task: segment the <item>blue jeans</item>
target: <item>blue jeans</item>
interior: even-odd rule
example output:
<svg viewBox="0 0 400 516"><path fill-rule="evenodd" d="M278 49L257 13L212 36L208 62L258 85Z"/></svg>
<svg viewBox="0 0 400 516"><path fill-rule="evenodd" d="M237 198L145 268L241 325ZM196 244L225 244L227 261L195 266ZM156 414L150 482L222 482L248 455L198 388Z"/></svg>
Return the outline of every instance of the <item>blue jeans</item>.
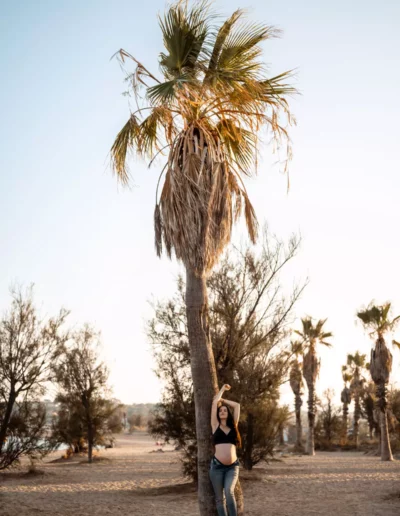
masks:
<svg viewBox="0 0 400 516"><path fill-rule="evenodd" d="M234 491L239 475L239 461L237 460L232 464L228 466L223 464L214 457L213 456L210 466L210 478L214 489L218 516L237 516L237 507L234 495ZM224 501L224 492L225 494L225 500ZM225 501L226 500L226 508L225 505Z"/></svg>

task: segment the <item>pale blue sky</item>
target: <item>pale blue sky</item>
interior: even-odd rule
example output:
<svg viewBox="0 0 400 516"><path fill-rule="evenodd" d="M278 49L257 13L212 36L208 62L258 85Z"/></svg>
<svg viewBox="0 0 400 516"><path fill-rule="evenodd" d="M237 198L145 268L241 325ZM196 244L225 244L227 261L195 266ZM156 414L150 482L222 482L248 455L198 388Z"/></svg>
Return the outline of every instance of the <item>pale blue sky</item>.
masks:
<svg viewBox="0 0 400 516"><path fill-rule="evenodd" d="M2 244L0 259L0 310L9 304L8 287L14 281L36 284L36 297L44 313L53 313L62 305L72 310L71 323L93 322L103 333L104 355L111 369L115 395L125 402L158 401L160 385L151 372L152 364L143 330L145 318L150 314L147 299L171 295L179 266L154 256L152 219L157 168L148 171L144 163L131 163L136 185L131 191L119 189L108 167L108 152L114 137L129 115L127 101L121 94L124 88L122 71L110 58L121 46L157 72L157 56L162 47L156 15L165 5L164 1L40 1L3 1L0 23L1 94L0 99L0 237ZM320 390L330 385L340 389L340 368L347 352L359 348L368 353L371 346L362 329L355 326L355 310L375 297L377 301L391 300L400 313L400 250L398 234L400 179L397 151L400 113L400 6L399 2L288 0L282 4L256 0L234 3L224 0L215 2L221 12L228 14L238 7L251 7L250 17L283 28L283 38L265 45L266 59L271 65L271 73L298 67L297 84L303 95L291 104L299 123L293 132L294 158L290 168L291 190L286 194L286 180L272 164L275 158L265 148L258 177L247 185L261 222L267 219L273 231L286 238L293 230L303 234L302 251L284 281L307 276L312 280L298 308L299 316L308 313L316 317L328 317L327 328L335 333L334 349L323 352ZM395 356L397 375L400 357Z"/></svg>

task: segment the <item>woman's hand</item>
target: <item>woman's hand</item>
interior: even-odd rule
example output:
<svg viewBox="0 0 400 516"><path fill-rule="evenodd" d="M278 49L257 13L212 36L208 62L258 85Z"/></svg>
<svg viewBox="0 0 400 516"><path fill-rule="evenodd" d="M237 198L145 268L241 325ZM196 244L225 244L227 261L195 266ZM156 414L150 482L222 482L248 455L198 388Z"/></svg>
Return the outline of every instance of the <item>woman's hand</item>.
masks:
<svg viewBox="0 0 400 516"><path fill-rule="evenodd" d="M213 401L219 401L222 397L222 396L225 391L229 391L231 388L232 387L228 384L224 384L221 388L219 392L214 396Z"/></svg>

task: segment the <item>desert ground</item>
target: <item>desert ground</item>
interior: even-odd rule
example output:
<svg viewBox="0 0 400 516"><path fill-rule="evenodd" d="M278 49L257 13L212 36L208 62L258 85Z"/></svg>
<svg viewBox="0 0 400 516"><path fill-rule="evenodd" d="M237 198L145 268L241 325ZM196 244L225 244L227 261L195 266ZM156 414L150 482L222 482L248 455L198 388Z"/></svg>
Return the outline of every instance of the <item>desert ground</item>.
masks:
<svg viewBox="0 0 400 516"><path fill-rule="evenodd" d="M186 516L198 515L196 493L192 485L182 477L180 470L179 455L172 447L165 447L163 452L152 452L157 448L154 442L147 434L139 432L131 436L118 436L115 448L102 451L93 465L86 464L84 456L67 461L59 459L61 452L54 453L38 466L38 473L34 475L26 474L26 469L0 474L0 516L59 516L64 515L85 516L110 515L139 516L143 515ZM240 471L245 499L246 515L297 516L323 515L348 516L400 516L400 461L384 464L377 458L353 452L324 452L313 457L287 456L278 457L280 461L258 466L251 472Z"/></svg>

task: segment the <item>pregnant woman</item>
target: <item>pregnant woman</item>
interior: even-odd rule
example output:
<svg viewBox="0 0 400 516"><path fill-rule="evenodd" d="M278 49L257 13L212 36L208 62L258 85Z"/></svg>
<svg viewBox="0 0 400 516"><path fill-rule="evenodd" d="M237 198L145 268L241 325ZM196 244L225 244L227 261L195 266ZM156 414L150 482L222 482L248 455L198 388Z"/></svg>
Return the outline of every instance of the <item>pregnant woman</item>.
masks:
<svg viewBox="0 0 400 516"><path fill-rule="evenodd" d="M215 493L218 516L237 516L237 507L234 495L234 491L239 475L239 463L236 453L236 448L241 446L241 440L237 425L239 420L240 410L240 404L225 399L221 405L221 399L224 392L231 389L230 385L225 384L213 400L211 414L211 424L213 435L213 441L215 448L215 454L211 461L210 470L210 477ZM233 416L229 408L230 406L233 410ZM224 494L225 492L226 506L225 508Z"/></svg>

